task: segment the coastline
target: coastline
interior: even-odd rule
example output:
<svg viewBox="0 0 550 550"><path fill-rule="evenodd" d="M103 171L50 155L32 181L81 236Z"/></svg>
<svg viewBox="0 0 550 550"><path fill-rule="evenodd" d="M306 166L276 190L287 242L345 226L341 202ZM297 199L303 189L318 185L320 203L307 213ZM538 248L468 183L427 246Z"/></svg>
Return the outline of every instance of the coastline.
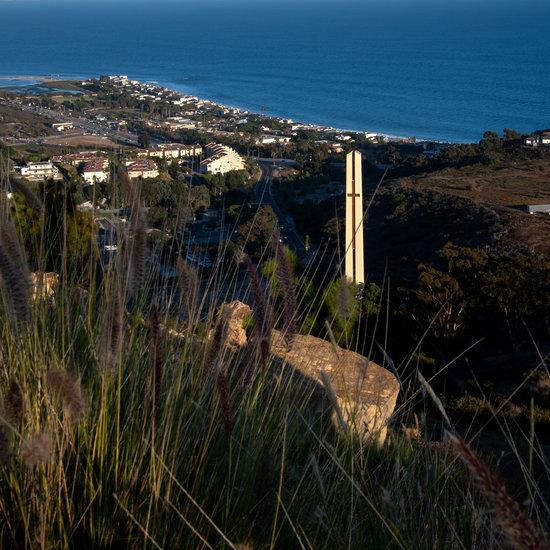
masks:
<svg viewBox="0 0 550 550"><path fill-rule="evenodd" d="M234 104L227 104L215 99L197 95L188 89L172 82L148 80L142 82L159 85L167 90L181 94L186 97L193 97L201 101L205 101L225 109L237 109L244 112L274 120L281 121L291 120L297 124L302 124L311 128L330 132L360 134L383 137L389 141L402 141L410 139L410 137L396 135L384 132L380 132L369 129L352 129L328 125L315 121L291 118L284 115L267 111L263 112L242 105ZM457 143L459 142L443 141L426 138L419 138L415 141L422 143Z"/></svg>
<svg viewBox="0 0 550 550"><path fill-rule="evenodd" d="M325 132L351 134L361 134L371 137L378 136L389 142L397 142L410 141L413 136L402 136L380 131L374 131L370 129L353 129L327 125L322 123L300 119L295 120L280 114L270 113L269 111L263 112L240 105L234 104L226 104L214 99L195 94L189 89L172 82L161 81L150 79L131 79L137 80L141 83L156 85L169 92L179 94L185 98L191 98L208 103L213 106L223 109L235 109L241 112L282 122L292 120L293 123L302 125L316 131ZM2 86L2 82L20 82L22 88L25 82L27 86L37 86L59 82L80 82L99 78L99 76L80 76L72 75L66 76L59 74L57 75L0 75L0 89L5 88L18 87L18 85L10 86ZM471 143L467 141L447 140L414 137L416 143L427 143L448 144Z"/></svg>

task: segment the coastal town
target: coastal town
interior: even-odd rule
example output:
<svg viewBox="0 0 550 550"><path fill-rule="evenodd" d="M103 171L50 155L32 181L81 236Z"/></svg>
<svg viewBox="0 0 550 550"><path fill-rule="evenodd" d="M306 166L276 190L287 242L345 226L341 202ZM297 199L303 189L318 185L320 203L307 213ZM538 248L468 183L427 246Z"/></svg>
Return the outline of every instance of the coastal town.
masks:
<svg viewBox="0 0 550 550"><path fill-rule="evenodd" d="M4 90L0 97L0 122L4 122L1 139L11 150L29 152L12 159L12 170L27 182L66 181L80 182L77 209L92 212L101 234L98 243L108 257L113 252L114 235L105 238L105 228L119 228L125 222L124 209L113 202L113 186L122 167L130 180L143 181L149 190L169 183L173 190L170 200L186 194L187 207L174 214L179 223L162 227L166 240L176 236L189 244L188 259L211 266L211 249L223 238L237 241L240 218L233 220L234 228L230 232L221 209L228 206L219 200L222 193L231 190L237 207L253 202L256 209L263 205L277 220L282 239L302 256L315 251L320 242L311 243L310 230L295 207L316 206L339 199L344 193L342 170L345 154L354 149L362 149L369 164L373 182L385 172L392 171L406 156L424 164L438 158L451 144L387 136L366 132L352 132L255 113L174 91L154 83L141 82L119 75L81 81L47 81L46 93L35 94L32 89ZM525 148L544 149L550 146L550 133L542 132L522 138ZM314 188L299 179L320 170L324 175ZM529 213L548 212L547 204L527 205ZM281 184L284 179L302 181L290 190ZM40 122L27 131L26 117ZM207 197L206 201L192 201L193 194ZM161 203L148 205L157 213Z"/></svg>
<svg viewBox="0 0 550 550"><path fill-rule="evenodd" d="M7 130L1 138L13 150L37 151L38 155L28 155L14 162L11 169L27 182L60 181L67 180L80 181L82 199L76 207L93 213L100 232L98 243L104 253L112 253L114 236L105 237L105 228L119 228L126 218L114 208L108 190L116 178L117 167L123 166L129 179L149 182L149 187L169 176L170 171L179 179L171 185L189 189L207 178L230 178L232 188L252 189L257 206L264 204L277 212L284 239L304 254L303 237L298 234L291 215L276 204L270 189L273 174L290 173L296 170L295 144L307 138L309 152L318 149L335 164L341 163L345 152L359 139L370 143L385 142L386 138L374 134L349 132L253 113L173 91L153 83L143 83L124 76L104 76L84 81L48 82L47 93L36 94L15 89L3 94L0 103L10 114L2 116ZM207 248L223 235L235 240L235 232L224 233L221 229L222 219L219 202L210 199L206 209L202 203L185 218L187 241L190 233L195 236L187 258L210 264ZM318 203L343 193L343 186L332 183L302 196L296 203L312 200ZM14 111L41 120L43 131L36 133L37 123L28 134L23 123L9 121ZM206 193L212 199L220 192L211 187Z"/></svg>
<svg viewBox="0 0 550 550"><path fill-rule="evenodd" d="M293 206L319 205L344 195L342 168L345 154L355 148L362 149L376 179L381 173L390 171L407 156L423 164L440 156L451 144L387 136L366 132L352 132L255 113L174 91L154 83L139 82L122 75L79 81L48 81L45 93L36 94L31 90L4 90L0 98L0 122L4 122L1 140L14 151L29 151L13 160L12 170L28 182L80 180L78 209L93 212L99 226L105 228L105 219L120 218L109 227L118 227L125 217L117 213L111 194L118 168L123 167L129 179L142 181L152 188L162 182L178 188L177 196L186 190L188 198L198 190L209 197L207 202L189 203L186 216L176 214L186 228L174 227L174 231L192 243L188 258L209 258L208 247L224 236L236 240L237 231L223 232L220 193L230 189L247 191L237 201L240 205L250 202L249 191L257 208L263 204L275 214L284 240L303 256L310 248L311 240L306 228L299 232ZM280 178L305 176L318 170L321 162L324 176L316 186L294 186L290 203L288 190L281 189ZM550 148L550 133L542 132L523 137L525 147L535 149ZM527 206L529 213L549 211L545 203ZM26 131L25 116L42 122ZM107 239L102 241L112 250L113 236ZM173 234L165 230L167 239Z"/></svg>

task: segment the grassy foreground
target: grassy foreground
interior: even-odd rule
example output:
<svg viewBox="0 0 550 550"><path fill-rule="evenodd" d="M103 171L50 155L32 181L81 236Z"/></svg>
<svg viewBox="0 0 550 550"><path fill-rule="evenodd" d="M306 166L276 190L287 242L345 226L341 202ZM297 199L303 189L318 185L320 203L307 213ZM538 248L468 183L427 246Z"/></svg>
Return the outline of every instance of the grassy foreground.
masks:
<svg viewBox="0 0 550 550"><path fill-rule="evenodd" d="M0 269L3 285L0 333L2 403L0 437L0 547L13 548L496 548L505 542L520 547L545 547L534 525L541 526L548 512L527 464L522 473L531 493L531 523L494 477L461 440L428 441L422 416L417 428L399 432L400 424L412 425L411 403L418 402L418 389L403 389L395 428L383 449L370 445L353 432L343 434L321 423L308 407L309 395L295 391L286 377L271 375L276 366L261 337L272 300L248 268L256 306L252 343L237 353L226 348L223 323L216 322L215 306L227 297L218 295L239 273L216 270L205 278L180 261L178 284L159 283L146 263L146 233L137 210L130 221L130 231L115 262L103 270L94 263L80 272L62 269L60 284L51 295L39 286L32 296L28 263L6 207L0 220ZM430 385L422 386L430 400Z"/></svg>

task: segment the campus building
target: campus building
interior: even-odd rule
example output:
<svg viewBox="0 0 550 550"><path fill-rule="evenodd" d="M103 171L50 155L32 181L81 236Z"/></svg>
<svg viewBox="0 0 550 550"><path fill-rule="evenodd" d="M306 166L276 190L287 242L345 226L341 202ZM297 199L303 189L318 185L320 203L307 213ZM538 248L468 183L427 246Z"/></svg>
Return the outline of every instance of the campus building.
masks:
<svg viewBox="0 0 550 550"><path fill-rule="evenodd" d="M244 170L246 166L244 160L235 150L227 146L213 143L207 144L205 151L207 156L208 157L201 162L200 169L202 173L211 174L225 174L232 171L239 170Z"/></svg>
<svg viewBox="0 0 550 550"><path fill-rule="evenodd" d="M130 179L144 178L143 179L158 177L159 173L158 168L154 160L147 158L134 161L129 161L126 163L128 175Z"/></svg>
<svg viewBox="0 0 550 550"><path fill-rule="evenodd" d="M108 160L105 158L96 158L86 163L84 167L82 172L82 176L85 182L91 185L98 183L102 183L107 182L109 178L108 165Z"/></svg>
<svg viewBox="0 0 550 550"><path fill-rule="evenodd" d="M169 144L161 144L152 148L146 149L137 153L138 158L149 157L167 159L178 159L196 157L202 155L202 147L199 145L189 145L174 143Z"/></svg>
<svg viewBox="0 0 550 550"><path fill-rule="evenodd" d="M20 172L22 177L30 181L39 181L49 179L59 180L63 178L56 166L50 161L45 161L43 162L31 162L24 166L15 168Z"/></svg>

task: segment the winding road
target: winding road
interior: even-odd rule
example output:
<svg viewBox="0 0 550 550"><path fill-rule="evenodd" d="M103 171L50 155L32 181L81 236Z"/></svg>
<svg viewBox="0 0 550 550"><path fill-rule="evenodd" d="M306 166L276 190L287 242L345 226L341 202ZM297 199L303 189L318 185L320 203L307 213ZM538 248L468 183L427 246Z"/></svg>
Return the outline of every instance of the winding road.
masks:
<svg viewBox="0 0 550 550"><path fill-rule="evenodd" d="M261 176L254 190L254 199L256 204L261 205L270 205L277 216L279 221L279 228L284 241L292 249L301 257L305 254L305 249L302 237L296 229L294 221L291 215L283 211L276 201L273 195L272 188L273 177L277 169L290 166L294 162L284 159L257 159L257 163L261 171Z"/></svg>

